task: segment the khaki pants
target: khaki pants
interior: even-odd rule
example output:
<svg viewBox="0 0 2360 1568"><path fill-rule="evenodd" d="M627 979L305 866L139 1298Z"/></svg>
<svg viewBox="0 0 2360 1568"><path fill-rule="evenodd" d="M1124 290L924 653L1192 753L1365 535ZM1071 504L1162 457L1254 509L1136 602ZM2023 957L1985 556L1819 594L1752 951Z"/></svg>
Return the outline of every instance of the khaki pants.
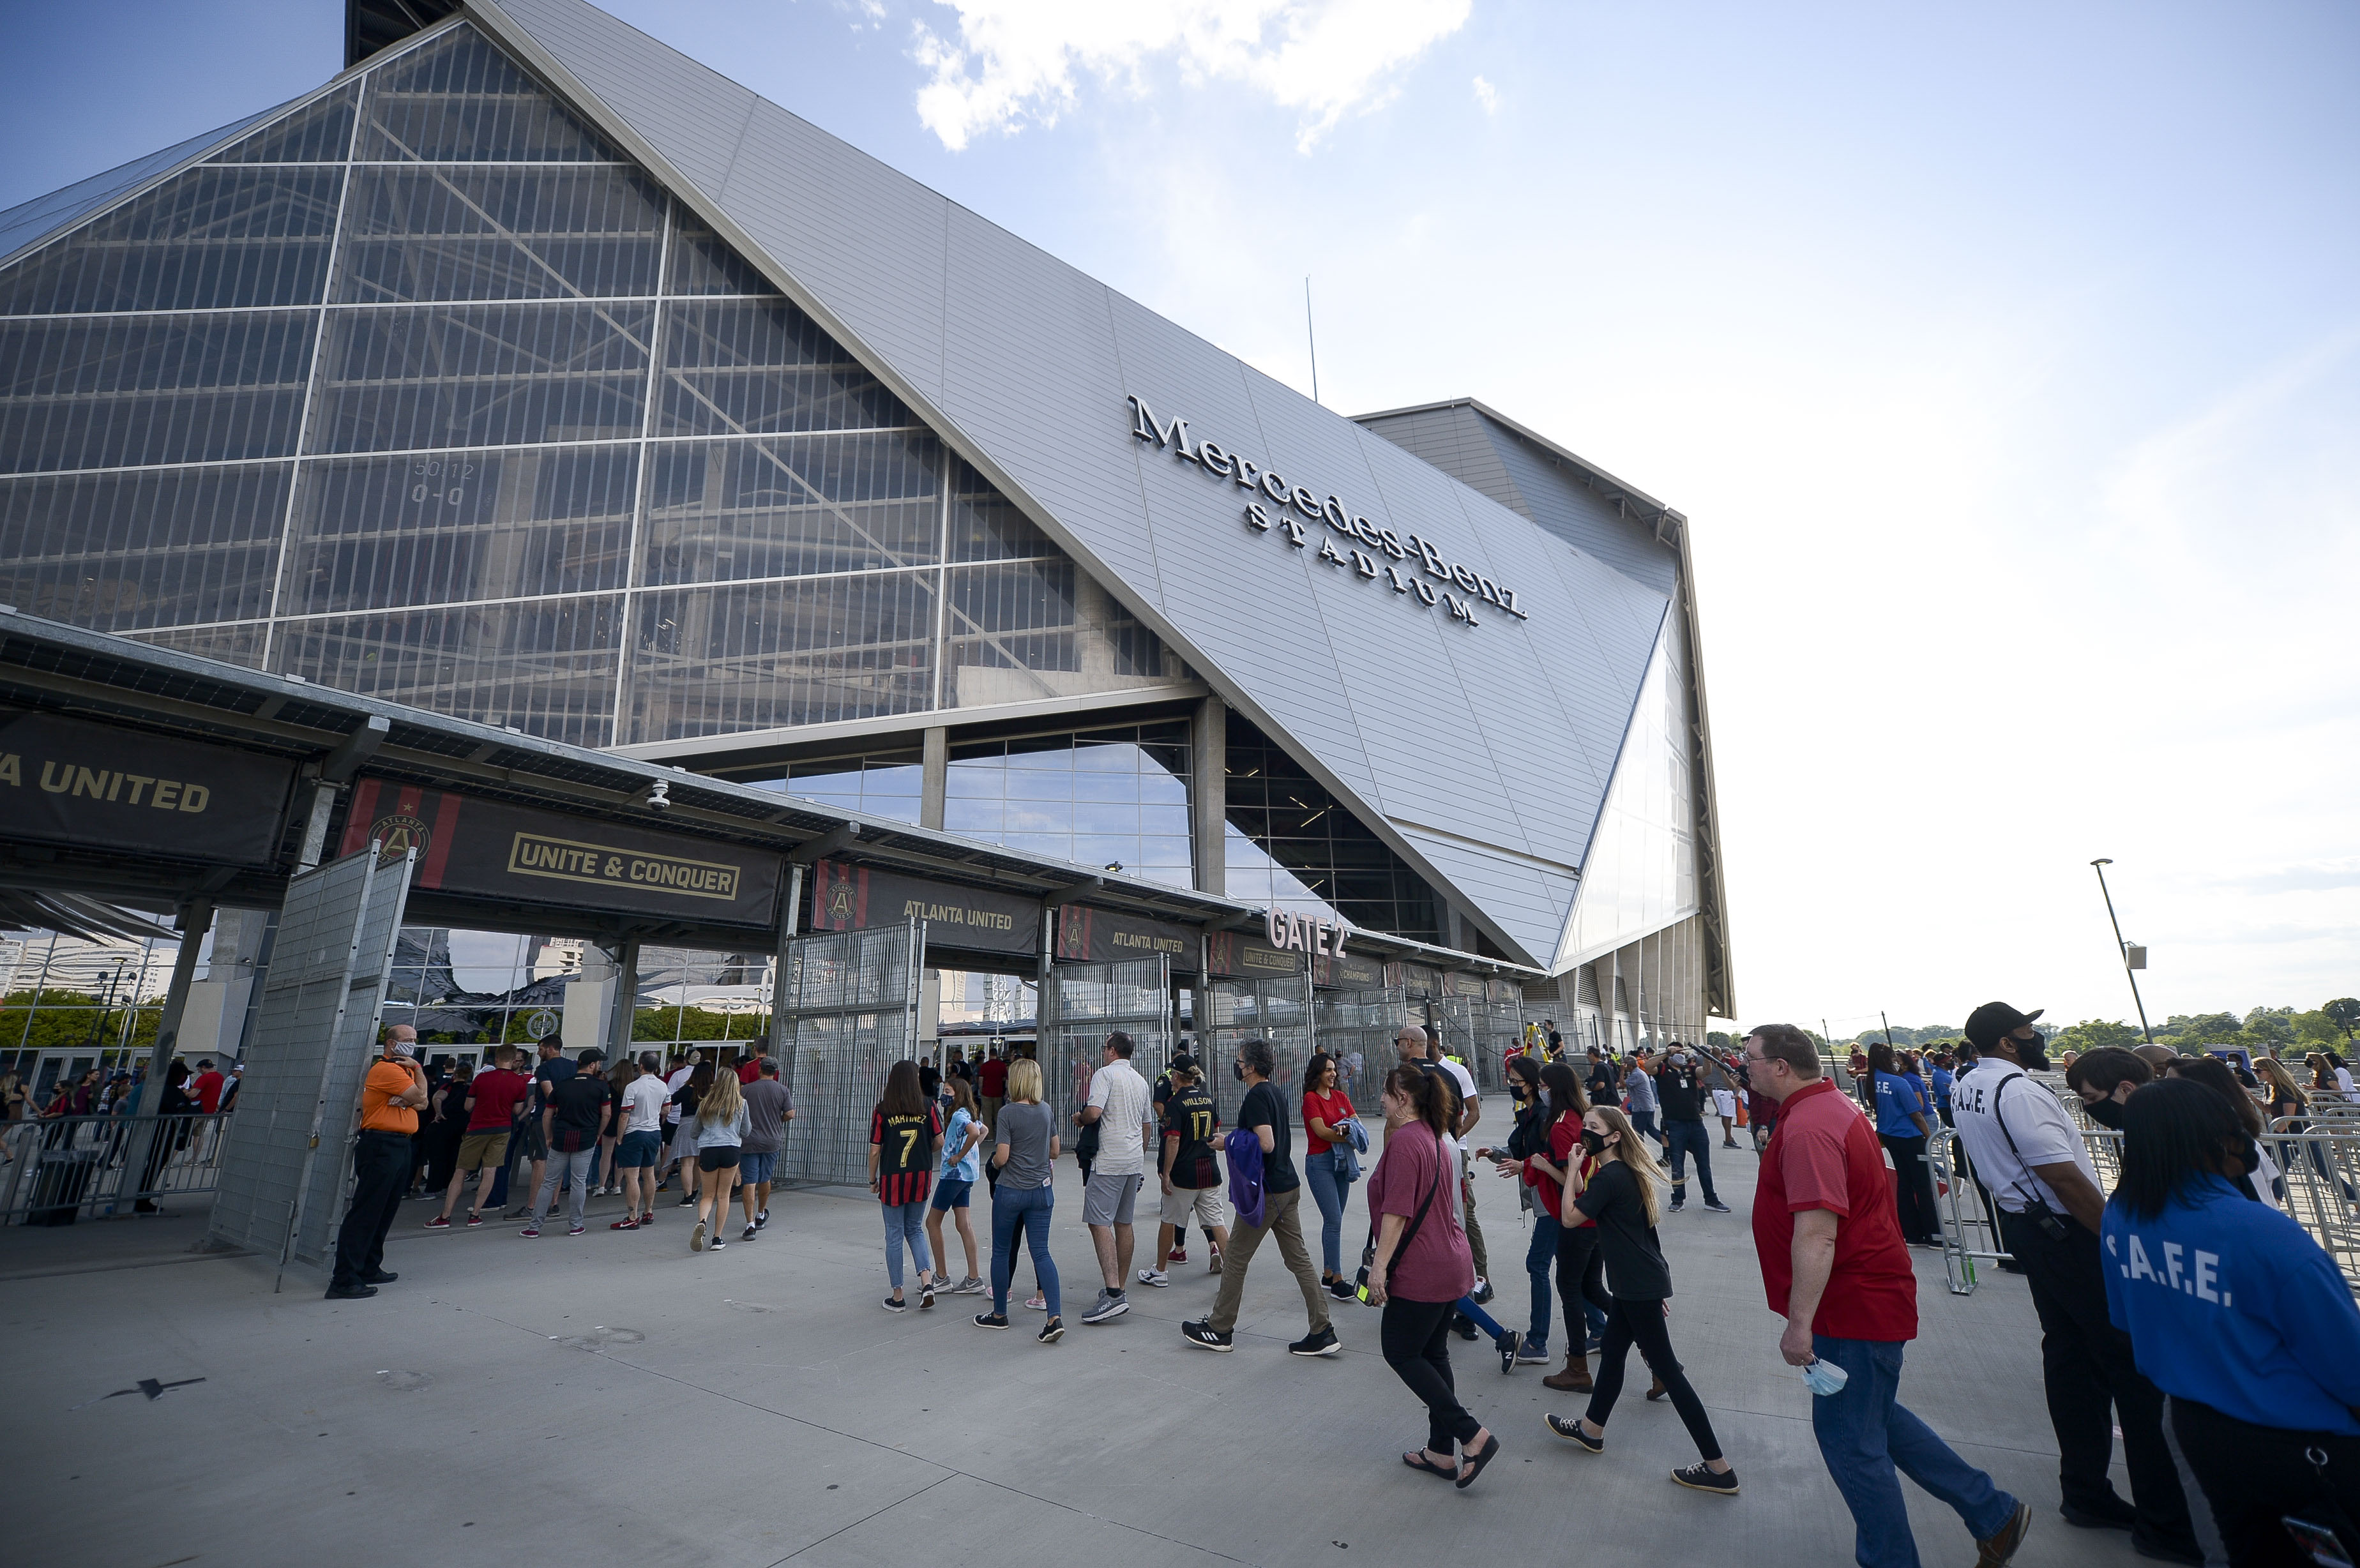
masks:
<svg viewBox="0 0 2360 1568"><path fill-rule="evenodd" d="M983 1119L987 1127L996 1133L997 1120L1004 1103L1004 1097L993 1096L984 1096L979 1101L983 1110Z"/></svg>
<svg viewBox="0 0 2360 1568"><path fill-rule="evenodd" d="M1299 1189L1264 1196L1264 1225L1257 1227L1245 1224L1240 1214L1231 1230L1228 1247L1223 1252L1223 1274L1208 1326L1220 1333L1233 1331L1240 1312L1247 1266L1265 1236L1274 1236L1284 1263L1301 1288L1313 1333L1329 1326L1328 1299L1321 1287L1317 1270L1306 1246L1298 1213L1301 1192Z"/></svg>

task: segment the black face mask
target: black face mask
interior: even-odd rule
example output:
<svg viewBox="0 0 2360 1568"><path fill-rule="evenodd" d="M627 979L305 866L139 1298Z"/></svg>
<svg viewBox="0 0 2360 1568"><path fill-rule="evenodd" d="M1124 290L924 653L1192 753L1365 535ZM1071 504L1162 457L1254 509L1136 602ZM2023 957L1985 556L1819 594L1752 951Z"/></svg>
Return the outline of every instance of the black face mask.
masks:
<svg viewBox="0 0 2360 1568"><path fill-rule="evenodd" d="M1582 1142L1587 1152L1593 1156L1602 1155L1606 1149L1607 1143L1605 1135L1585 1127L1581 1134Z"/></svg>
<svg viewBox="0 0 2360 1568"><path fill-rule="evenodd" d="M2048 1071L2050 1065L2046 1053L2046 1038L2037 1033L2030 1040L2011 1037L2016 1053L2016 1058L2018 1064L2028 1071L2038 1072Z"/></svg>
<svg viewBox="0 0 2360 1568"><path fill-rule="evenodd" d="M1242 1062L1233 1062L1232 1065L1233 1078L1241 1083L1245 1081L1245 1074Z"/></svg>
<svg viewBox="0 0 2360 1568"><path fill-rule="evenodd" d="M2123 1125L2125 1105L2110 1096L2098 1102L2084 1104L2083 1108L2091 1119L2102 1127L2119 1131Z"/></svg>
<svg viewBox="0 0 2360 1568"><path fill-rule="evenodd" d="M2244 1175L2249 1177L2258 1169L2260 1157L2257 1146L2249 1141L2228 1150L2228 1158L2239 1165Z"/></svg>

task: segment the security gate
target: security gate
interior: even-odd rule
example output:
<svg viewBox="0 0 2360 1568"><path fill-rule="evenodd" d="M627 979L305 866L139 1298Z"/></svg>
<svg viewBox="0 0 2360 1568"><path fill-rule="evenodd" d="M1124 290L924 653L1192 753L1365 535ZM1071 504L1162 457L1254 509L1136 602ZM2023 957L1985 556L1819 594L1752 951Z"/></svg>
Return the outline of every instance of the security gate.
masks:
<svg viewBox="0 0 2360 1568"><path fill-rule="evenodd" d="M916 1055L925 926L915 920L905 925L819 933L790 941L780 958L777 1005L783 1011L781 1073L796 1106L776 1174L784 1182L865 1186L871 1116L892 1063Z"/></svg>
<svg viewBox="0 0 2360 1568"><path fill-rule="evenodd" d="M1211 980L1203 1002L1205 1019L1199 1029L1209 1087L1225 1127L1232 1127L1246 1090L1230 1071L1238 1043L1258 1036L1270 1040L1275 1063L1272 1080L1291 1116L1299 1102L1302 1073L1313 1051L1311 978L1307 971L1294 976Z"/></svg>
<svg viewBox="0 0 2360 1568"><path fill-rule="evenodd" d="M290 882L270 966L263 980L235 1114L226 1118L218 1193L212 1214L211 1235L226 1242L279 1257L324 1262L332 1248L351 1157L356 1109L415 860L415 850L384 861L371 849L297 875Z"/></svg>
<svg viewBox="0 0 2360 1568"><path fill-rule="evenodd" d="M1435 999L1435 1015L1446 1054L1460 1059L1474 1076L1479 1093L1495 1093L1504 1090L1504 1059L1521 1040L1524 1024L1522 1003L1448 995Z"/></svg>
<svg viewBox="0 0 2360 1568"><path fill-rule="evenodd" d="M1339 1084L1362 1114L1374 1114L1383 1077L1399 1058L1396 1042L1403 1025L1411 1020L1404 991L1397 987L1317 991L1315 996L1315 1041L1317 1049L1338 1060Z"/></svg>
<svg viewBox="0 0 2360 1568"><path fill-rule="evenodd" d="M1160 956L1109 962L1054 964L1041 1007L1036 1055L1043 1072L1044 1096L1068 1145L1073 1141L1070 1116L1087 1104L1091 1077L1103 1062L1102 1049L1108 1034L1120 1029L1134 1040L1133 1068L1152 1082L1169 1062L1175 1033L1168 958Z"/></svg>

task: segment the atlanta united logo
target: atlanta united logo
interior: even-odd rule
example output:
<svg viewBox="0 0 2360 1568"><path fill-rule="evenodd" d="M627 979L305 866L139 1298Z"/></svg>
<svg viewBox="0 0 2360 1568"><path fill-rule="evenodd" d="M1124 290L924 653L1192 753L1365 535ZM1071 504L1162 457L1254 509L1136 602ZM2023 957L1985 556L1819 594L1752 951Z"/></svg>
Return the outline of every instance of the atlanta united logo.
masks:
<svg viewBox="0 0 2360 1568"><path fill-rule="evenodd" d="M428 823L418 816L402 812L396 812L378 817L371 824L368 836L382 843L384 858L398 859L414 848L423 861L431 845L432 832Z"/></svg>

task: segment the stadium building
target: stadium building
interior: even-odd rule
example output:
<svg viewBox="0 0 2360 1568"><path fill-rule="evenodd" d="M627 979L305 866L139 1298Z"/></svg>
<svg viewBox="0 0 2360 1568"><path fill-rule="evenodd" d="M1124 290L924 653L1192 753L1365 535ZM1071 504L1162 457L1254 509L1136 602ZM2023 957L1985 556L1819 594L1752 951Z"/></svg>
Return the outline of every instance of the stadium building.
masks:
<svg viewBox="0 0 2360 1568"><path fill-rule="evenodd" d="M1394 990L1448 992L1454 965L1585 1042L1694 1037L1733 1006L1688 520L1545 437L1469 398L1344 419L976 214L579 0L366 0L348 12L348 69L307 95L0 214L0 602L54 621L1066 862L1270 909L1254 948L1383 963ZM858 920L856 889L813 881L809 927ZM681 992L758 980L760 958L710 956ZM226 996L193 1038L235 1040L241 998ZM412 943L420 985L451 964L446 937ZM1030 973L978 939L960 973ZM563 983L534 942L519 985Z"/></svg>

